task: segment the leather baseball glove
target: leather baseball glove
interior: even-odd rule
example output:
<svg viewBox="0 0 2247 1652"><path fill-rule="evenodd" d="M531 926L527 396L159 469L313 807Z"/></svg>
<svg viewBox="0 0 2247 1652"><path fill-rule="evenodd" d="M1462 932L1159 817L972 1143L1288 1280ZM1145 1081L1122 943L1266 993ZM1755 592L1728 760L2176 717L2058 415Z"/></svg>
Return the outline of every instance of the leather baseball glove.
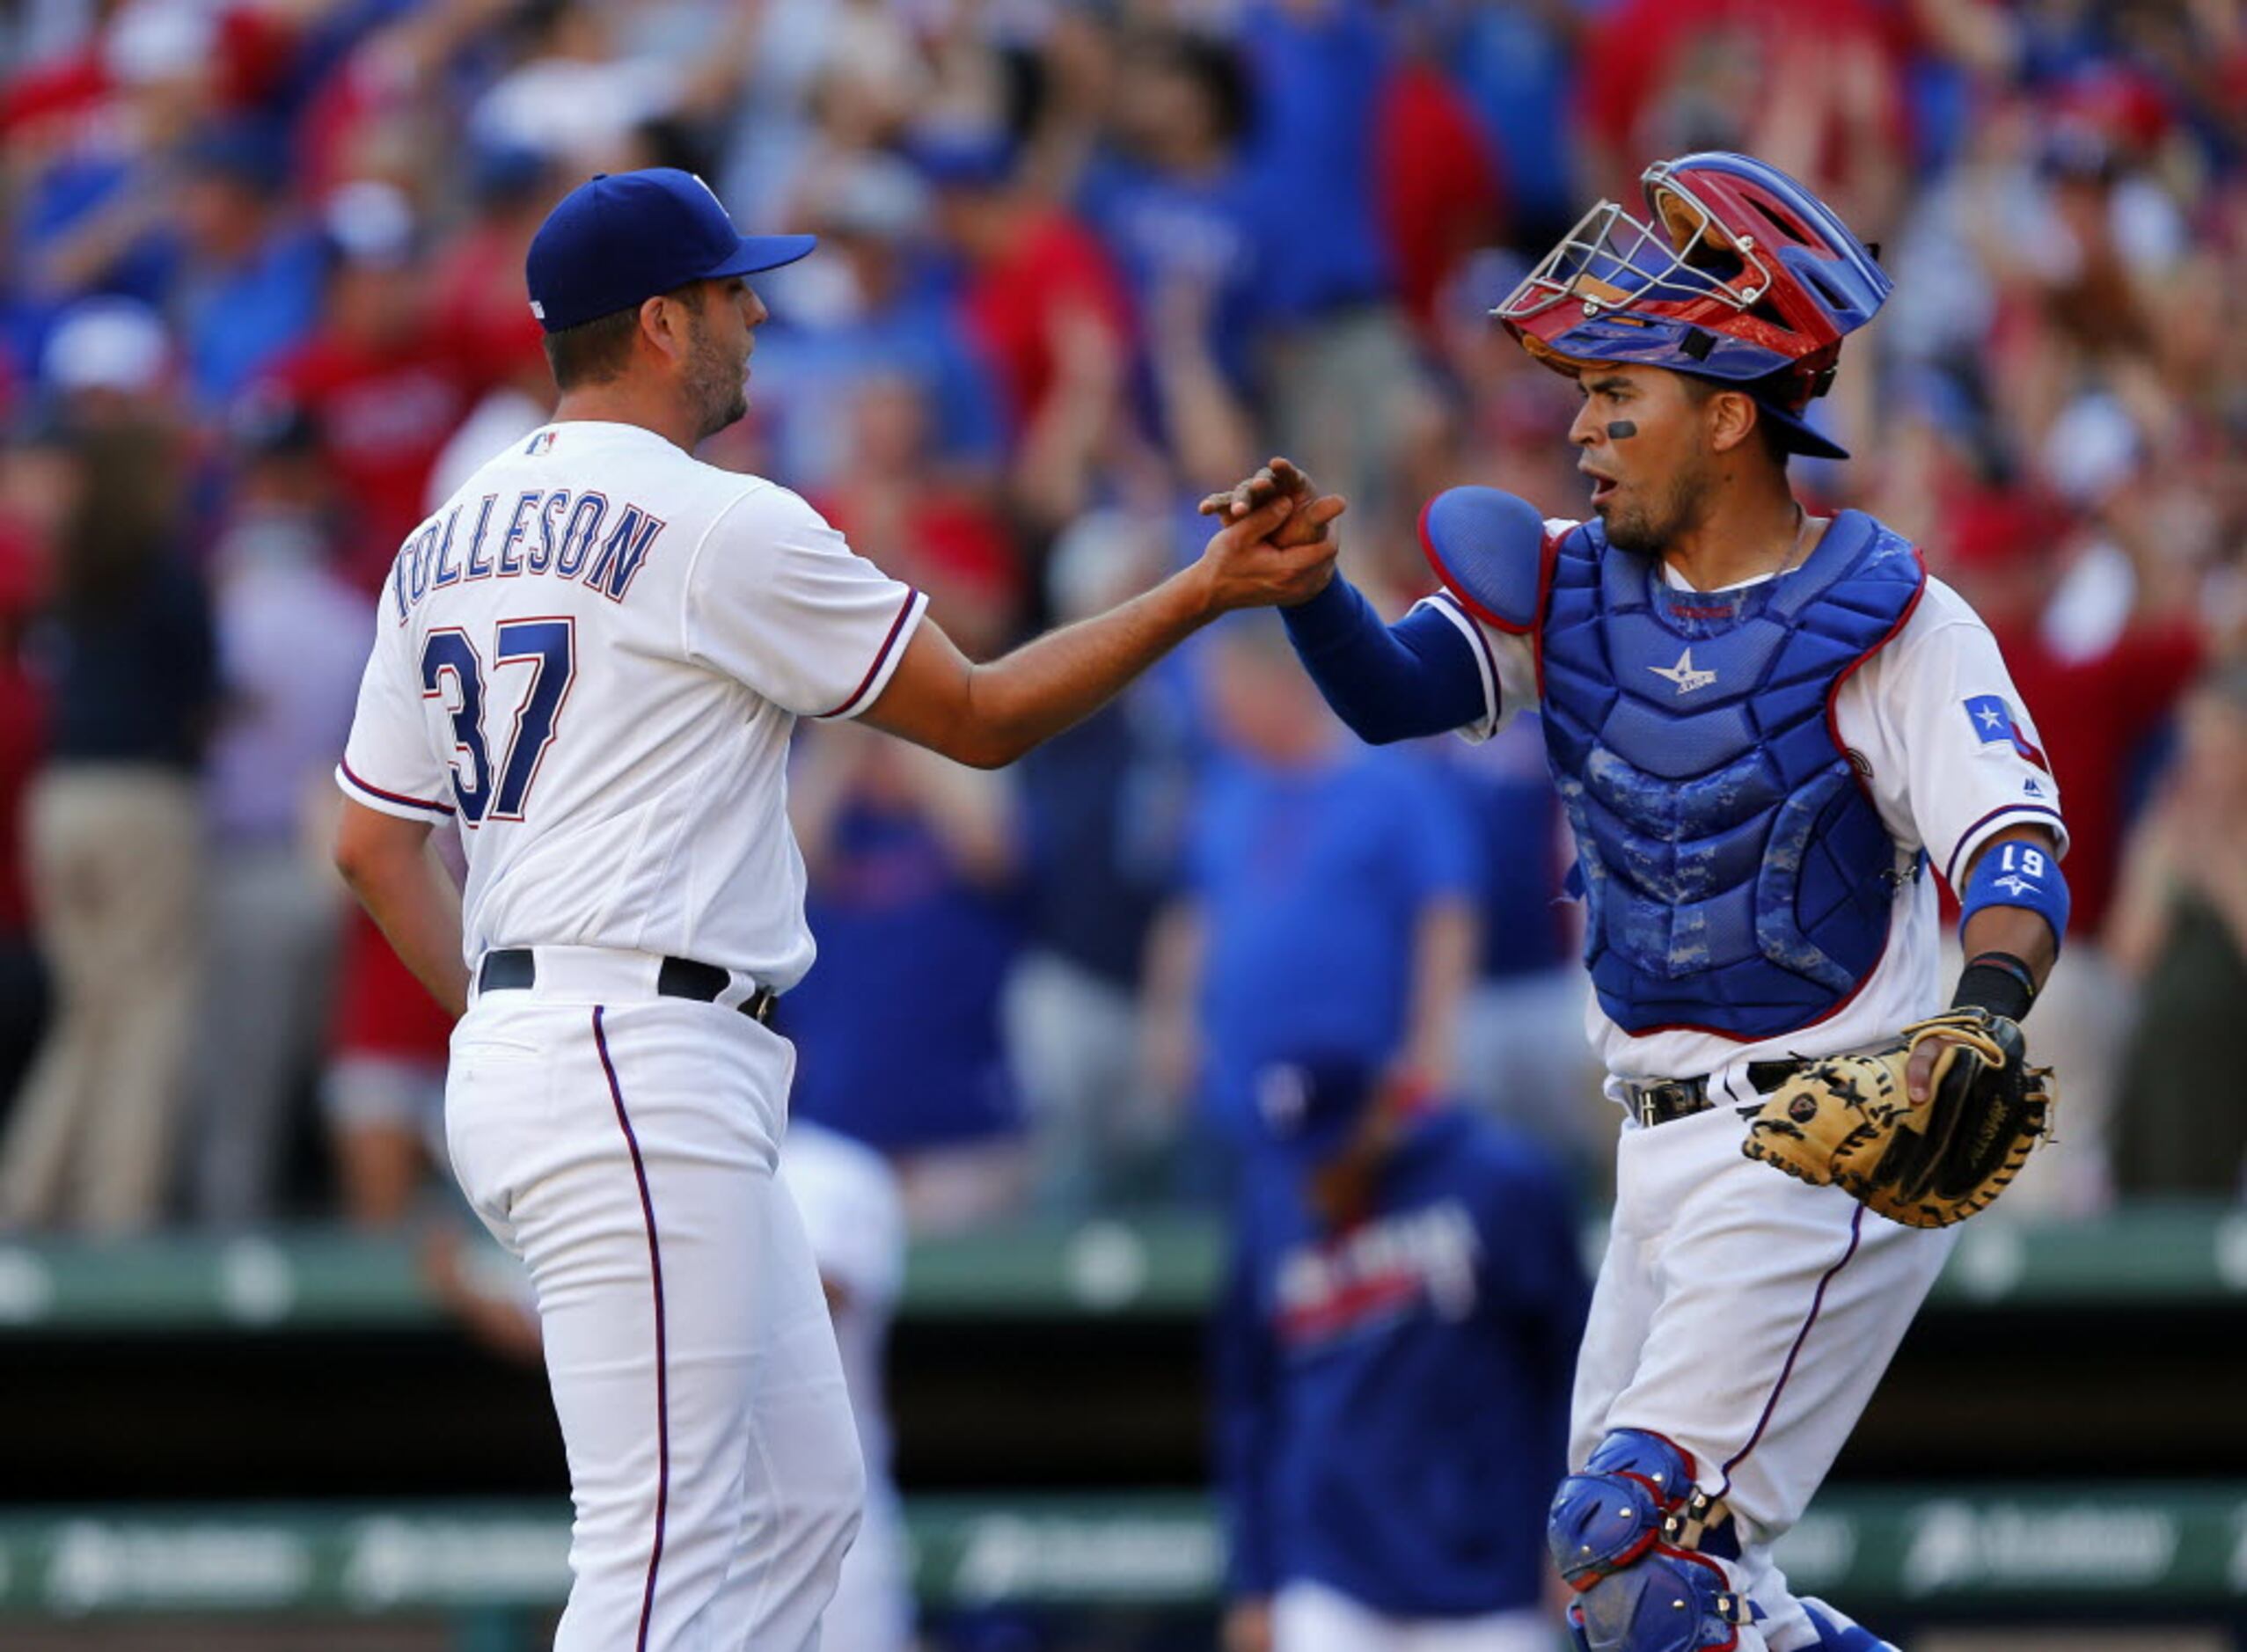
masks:
<svg viewBox="0 0 2247 1652"><path fill-rule="evenodd" d="M1938 1228L1981 1211L2013 1180L2038 1139L2048 1134L2054 1098L2049 1069L2027 1066L2024 1035L2016 1023L1979 1008L1960 1008L1907 1026L1893 1044L1875 1051L1811 1061L1769 1094L1753 1119L1743 1151L1809 1183L1838 1186L1877 1212L1906 1225ZM1909 1100L1905 1071L1918 1044L1943 1037L1924 1103Z"/></svg>

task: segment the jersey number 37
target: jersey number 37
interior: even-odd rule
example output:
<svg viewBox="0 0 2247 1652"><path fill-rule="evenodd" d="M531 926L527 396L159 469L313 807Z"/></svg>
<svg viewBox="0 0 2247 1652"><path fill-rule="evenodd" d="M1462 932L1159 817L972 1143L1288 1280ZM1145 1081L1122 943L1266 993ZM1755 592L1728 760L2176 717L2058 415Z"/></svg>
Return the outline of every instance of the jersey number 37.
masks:
<svg viewBox="0 0 2247 1652"><path fill-rule="evenodd" d="M562 617L504 620L496 626L495 678L528 669L495 778L485 727L486 682L482 656L466 632L456 626L433 630L427 638L420 662L423 699L441 701L450 719L455 744L450 770L460 816L472 828L487 820L521 821L541 763L555 735L575 672L575 621Z"/></svg>

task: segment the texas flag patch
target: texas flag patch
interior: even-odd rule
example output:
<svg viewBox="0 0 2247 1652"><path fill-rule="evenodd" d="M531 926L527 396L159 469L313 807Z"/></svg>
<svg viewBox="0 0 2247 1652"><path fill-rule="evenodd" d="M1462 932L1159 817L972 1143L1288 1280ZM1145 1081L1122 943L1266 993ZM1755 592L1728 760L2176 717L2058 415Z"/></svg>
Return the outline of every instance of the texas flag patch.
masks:
<svg viewBox="0 0 2247 1652"><path fill-rule="evenodd" d="M2009 742L2020 757L2048 773L2051 770L2044 753L2026 737L2015 719L2006 700L1999 695L1986 695L1967 698L1962 703L1981 743Z"/></svg>

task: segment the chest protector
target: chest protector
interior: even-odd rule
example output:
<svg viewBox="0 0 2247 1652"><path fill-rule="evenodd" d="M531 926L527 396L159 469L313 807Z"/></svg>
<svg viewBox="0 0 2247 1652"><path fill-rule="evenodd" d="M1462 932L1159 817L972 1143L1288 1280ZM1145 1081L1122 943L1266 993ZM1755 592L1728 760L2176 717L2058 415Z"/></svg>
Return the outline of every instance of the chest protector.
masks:
<svg viewBox="0 0 2247 1652"><path fill-rule="evenodd" d="M1548 757L1579 848L1578 874L1588 904L1587 963L1604 1012L1633 1034L1683 1026L1748 1041L1785 1034L1823 1018L1856 990L1883 954L1902 862L1837 735L1830 710L1841 681L1899 630L1921 591L1925 571L1909 543L1861 513L1841 512L1803 567L1782 578L1716 595L1673 589L1648 560L1609 549L1597 522L1567 532L1552 550L1540 626Z"/></svg>

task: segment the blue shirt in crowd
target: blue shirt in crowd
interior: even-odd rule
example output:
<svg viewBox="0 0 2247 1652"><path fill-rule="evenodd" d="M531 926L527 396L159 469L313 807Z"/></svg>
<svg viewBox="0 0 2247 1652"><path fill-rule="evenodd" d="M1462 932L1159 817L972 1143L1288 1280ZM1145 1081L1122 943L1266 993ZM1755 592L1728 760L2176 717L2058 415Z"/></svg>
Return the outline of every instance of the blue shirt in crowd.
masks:
<svg viewBox="0 0 2247 1652"><path fill-rule="evenodd" d="M1212 360L1236 390L1249 385L1253 354L1264 318L1267 271L1258 238L1266 218L1249 172L1233 165L1205 178L1173 174L1123 158L1106 156L1089 166L1079 201L1084 216L1113 251L1142 314L1153 327L1174 283L1199 291L1208 306L1204 342Z"/></svg>
<svg viewBox="0 0 2247 1652"><path fill-rule="evenodd" d="M1511 980L1575 966L1569 903L1563 889L1565 858L1560 805L1548 767L1541 725L1534 717L1523 717L1480 744L1448 742L1444 771L1457 786L1469 814L1481 865L1495 873L1484 881L1481 910L1482 955L1480 975L1486 981Z"/></svg>
<svg viewBox="0 0 2247 1652"><path fill-rule="evenodd" d="M1250 57L1255 113L1248 155L1255 194L1269 213L1264 241L1285 252L1267 260L1265 303L1275 318L1312 322L1336 311L1382 300L1394 289L1387 238L1378 219L1372 143L1369 140L1390 55L1383 31L1361 0L1336 0L1314 16L1274 0L1256 0L1242 16L1241 37L1255 43Z"/></svg>
<svg viewBox="0 0 2247 1652"><path fill-rule="evenodd" d="M807 918L819 943L816 965L783 999L780 1027L799 1049L791 1111L888 1152L992 1137L1019 1127L1019 1110L1001 1042L998 999L1017 940L1013 917L998 896L962 878L933 831L916 815L853 807L839 823L833 858L806 898ZM869 1036L869 1012L879 1015L879 1034Z"/></svg>
<svg viewBox="0 0 2247 1652"><path fill-rule="evenodd" d="M207 407L224 407L262 372L312 332L319 318L326 261L318 236L303 228L286 227L274 230L260 247L240 266L226 270L183 270L180 276L179 317L191 384L197 402Z"/></svg>
<svg viewBox="0 0 2247 1652"><path fill-rule="evenodd" d="M1152 697L1138 693L1118 700L1025 755L1015 770L1021 800L1029 939L1125 991L1138 985L1146 934L1175 867L1180 828L1187 806L1189 775L1158 726Z"/></svg>
<svg viewBox="0 0 2247 1652"><path fill-rule="evenodd" d="M1247 1140L1255 1075L1270 1063L1309 1047L1355 1056L1378 1070L1396 1056L1408 1031L1416 926L1432 903L1477 896L1480 869L1461 798L1421 753L1348 746L1314 769L1281 771L1227 756L1213 761L1207 773L1190 846L1189 881L1206 933L1199 1013L1205 1054L1203 1091L1215 1123Z"/></svg>
<svg viewBox="0 0 2247 1652"><path fill-rule="evenodd" d="M1331 1229L1307 1205L1300 1180L1263 1154L1241 1193L1232 1273L1213 1329L1220 1488L1230 1543L1228 1590L1236 1597L1265 1596L1291 1581L1316 1581L1392 1618L1460 1618L1534 1606L1545 1578L1545 1512L1563 1470L1571 1375L1588 1296L1570 1202L1555 1166L1529 1138L1464 1113L1439 1112L1414 1123L1380 1176L1365 1220Z"/></svg>

